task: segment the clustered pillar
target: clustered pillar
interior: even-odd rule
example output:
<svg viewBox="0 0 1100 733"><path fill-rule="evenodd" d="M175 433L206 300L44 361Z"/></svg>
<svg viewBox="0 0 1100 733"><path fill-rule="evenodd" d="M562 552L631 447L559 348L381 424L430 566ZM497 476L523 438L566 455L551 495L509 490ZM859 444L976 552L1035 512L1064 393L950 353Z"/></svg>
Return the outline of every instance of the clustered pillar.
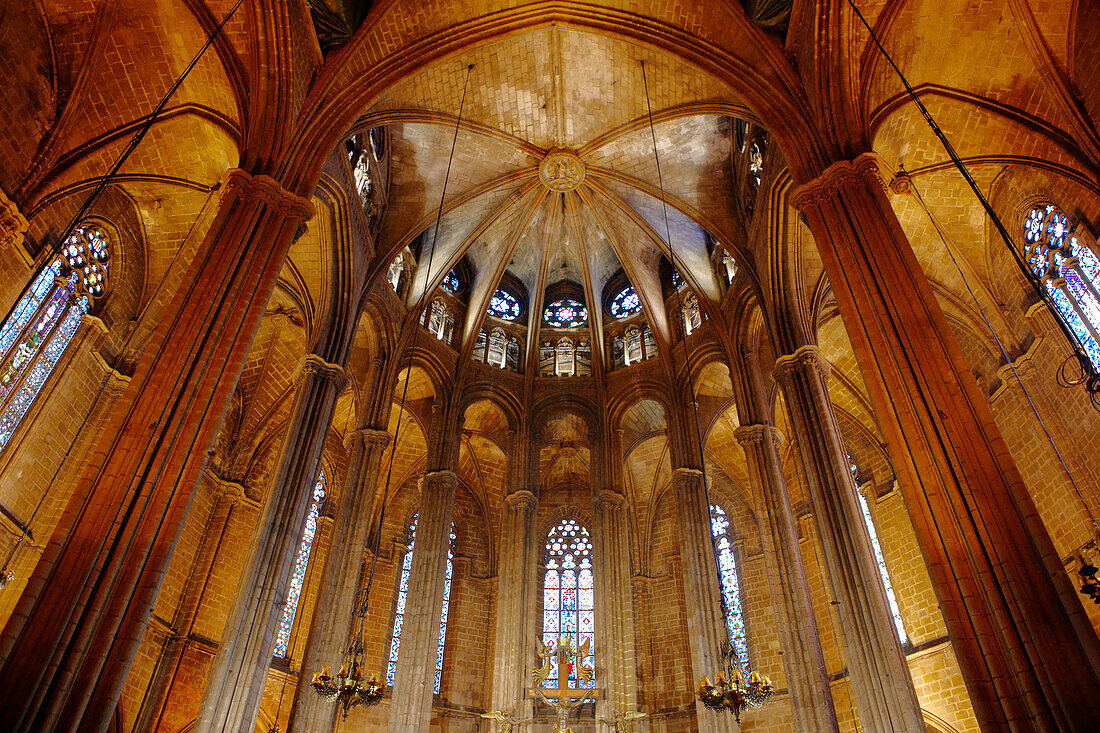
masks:
<svg viewBox="0 0 1100 733"><path fill-rule="evenodd" d="M524 488L507 495L504 504L504 517L500 540L496 635L492 676L491 709L518 717L524 705L523 695L526 688L527 662L534 649L526 649L525 623L529 610L528 566L535 561L532 542L533 520L538 504L536 494Z"/></svg>
<svg viewBox="0 0 1100 733"><path fill-rule="evenodd" d="M223 179L217 211L201 247L122 398L0 638L0 708L9 730L45 733L78 729L105 730L112 718L190 506L193 493L293 237L313 211L310 201L282 188L275 180L234 168Z"/></svg>
<svg viewBox="0 0 1100 733"><path fill-rule="evenodd" d="M978 720L985 731L1044 730L1089 731L1100 729L1100 708L1094 704L1100 685L1100 645L982 395L885 194L876 158L866 154L851 162L837 162L791 197L814 236L889 449ZM814 491L824 510L851 515L854 497L835 486L840 449L832 426L819 423L798 428L798 440L833 442L813 450L809 467L823 462ZM820 375L812 365L797 368L788 396L794 417L807 422L826 409ZM856 604L871 575L839 554L830 563L846 583L864 582L846 591ZM893 687L897 705L876 713L902 722L909 719L902 690ZM856 605L846 610L867 625L874 610ZM839 536L822 540L840 550L851 538ZM853 666L858 662L858 651L846 648ZM878 660L894 664L888 654Z"/></svg>
<svg viewBox="0 0 1100 733"><path fill-rule="evenodd" d="M635 669L633 609L630 571L631 567L625 497L620 493L605 489L599 492L595 499L597 531L595 535L596 585L600 602L597 611L600 633L597 642L604 651L603 655L606 680L596 682L605 692L605 697L597 703L599 717L611 719L620 713L637 710L637 678Z"/></svg>
<svg viewBox="0 0 1100 733"><path fill-rule="evenodd" d="M382 459L392 437L385 430L361 429L353 432L347 438L348 470L335 515L335 531L322 573L288 728L294 730L331 730L335 722L338 708L330 702L323 700L304 682L326 665L338 670L351 637L354 612L363 578L364 553L371 525Z"/></svg>
<svg viewBox="0 0 1100 733"><path fill-rule="evenodd" d="M924 727L909 668L895 628L850 471L845 448L826 385L827 367L815 346L804 346L792 355L777 360L776 379L782 384L813 508L827 574L839 619L838 628L851 681L850 688L862 724L871 731L921 733Z"/></svg>
<svg viewBox="0 0 1100 733"><path fill-rule="evenodd" d="M345 385L343 369L312 354L306 357L279 468L252 538L245 565L208 680L195 729L201 733L250 730L254 727L271 662L277 629L284 610L291 572L320 470L325 440L339 394Z"/></svg>
<svg viewBox="0 0 1100 733"><path fill-rule="evenodd" d="M723 616L721 594L710 526L710 511L702 472L696 469L678 468L673 471L673 493L677 506L684 588L688 626L689 645L693 678L697 680L705 675L713 675L722 669L721 651L728 638ZM735 726L732 715L708 710L696 699L697 716L702 729L719 733L733 733Z"/></svg>
<svg viewBox="0 0 1100 733"><path fill-rule="evenodd" d="M839 730L800 547L797 523L793 514L779 450L783 434L775 427L764 423L739 427L734 434L745 451L753 496L753 504L758 514L762 547L780 639L793 719L797 730L821 733Z"/></svg>
<svg viewBox="0 0 1100 733"><path fill-rule="evenodd" d="M433 698L433 686L450 530L458 478L452 470L430 472L423 477L416 532L415 549L410 574L409 587L390 711L389 730L393 733L428 730Z"/></svg>

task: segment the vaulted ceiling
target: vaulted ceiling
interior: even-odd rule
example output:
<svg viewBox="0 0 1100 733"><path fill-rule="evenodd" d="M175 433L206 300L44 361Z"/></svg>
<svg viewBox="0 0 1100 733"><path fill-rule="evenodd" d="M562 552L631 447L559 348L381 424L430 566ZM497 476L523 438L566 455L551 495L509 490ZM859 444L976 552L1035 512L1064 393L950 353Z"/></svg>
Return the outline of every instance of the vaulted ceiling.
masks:
<svg viewBox="0 0 1100 733"><path fill-rule="evenodd" d="M745 240L730 194L731 117L746 114L726 85L666 56L611 38L553 27L482 46L425 68L393 87L362 116L357 128L388 126L391 180L379 251L395 254L422 234L417 275L408 293L409 305L439 286L444 275L465 257L471 271L464 347L469 348L491 296L506 273L521 282L529 308L528 323L538 323L546 290L565 280L582 288L591 317L598 320L609 282L621 269L638 293L647 320L659 341L668 342L669 332L659 276L661 260L673 252L678 268L699 297L717 301L721 292L708 256L704 230L727 245ZM569 191L551 190L539 176L539 163L554 149L567 149L582 162L584 180ZM653 114L652 133L647 104L647 87ZM446 190L436 232L444 181Z"/></svg>

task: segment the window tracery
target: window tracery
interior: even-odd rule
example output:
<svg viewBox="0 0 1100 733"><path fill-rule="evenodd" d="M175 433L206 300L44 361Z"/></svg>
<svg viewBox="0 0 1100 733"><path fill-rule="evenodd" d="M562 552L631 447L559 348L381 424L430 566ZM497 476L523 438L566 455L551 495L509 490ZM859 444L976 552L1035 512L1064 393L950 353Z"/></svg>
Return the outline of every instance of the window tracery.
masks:
<svg viewBox="0 0 1100 733"><path fill-rule="evenodd" d="M7 444L68 346L79 325L81 316L101 301L106 292L111 258L110 243L104 229L93 224L86 224L77 228L64 244L58 257L43 268L0 329L0 449Z"/></svg>
<svg viewBox="0 0 1100 733"><path fill-rule="evenodd" d="M587 308L577 300L569 298L563 298L555 301L548 305L544 312L544 319L548 325L557 328L576 328L587 322L588 318Z"/></svg>
<svg viewBox="0 0 1100 733"><path fill-rule="evenodd" d="M325 475L322 469L314 487L312 500L295 560L289 585L283 614L277 632L273 656L286 658L293 627L305 580L306 572L310 562L313 545L317 530L318 522L325 495Z"/></svg>
<svg viewBox="0 0 1100 733"><path fill-rule="evenodd" d="M625 331L625 364L628 365L642 360L643 356L642 334L640 329L633 325Z"/></svg>
<svg viewBox="0 0 1100 733"><path fill-rule="evenodd" d="M461 290L462 284L462 280L456 270L452 269L444 277L441 285L444 291L454 294Z"/></svg>
<svg viewBox="0 0 1100 733"><path fill-rule="evenodd" d="M488 313L493 316L502 320L513 321L519 317L520 313L520 305L517 298L510 292L502 288L498 288L492 297L489 304Z"/></svg>
<svg viewBox="0 0 1100 733"><path fill-rule="evenodd" d="M1023 257L1033 272L1041 281L1057 309L1057 315L1073 334L1078 346L1091 361L1094 373L1100 373L1100 259L1074 235L1067 217L1057 206L1046 204L1032 209L1024 223L1025 252Z"/></svg>
<svg viewBox="0 0 1100 733"><path fill-rule="evenodd" d="M547 537L544 556L542 642L557 647L559 639L571 641L576 649L588 641L588 657L577 662L595 669L594 618L594 589L592 545L587 527L572 519L565 519L552 528ZM551 656L551 671L543 686L549 688L564 687L567 680L570 687L581 687L575 668L568 670L565 680L561 680L556 660ZM595 688L595 679L583 686Z"/></svg>
<svg viewBox="0 0 1100 733"><path fill-rule="evenodd" d="M610 311L615 318L622 319L636 314L641 311L641 305L639 297L632 286L626 285L612 300L610 306Z"/></svg>
<svg viewBox="0 0 1100 733"><path fill-rule="evenodd" d="M392 687L395 677L408 592L418 518L418 512L413 518L408 531L408 548L403 559L402 568L398 587L397 600L386 677L387 686ZM441 681L453 570L453 551L456 537L452 521L449 536L449 542L444 582L444 586L434 679L433 693L438 694L441 688Z"/></svg>
<svg viewBox="0 0 1100 733"><path fill-rule="evenodd" d="M575 372L573 341L565 336L557 343L556 355L555 374L558 376L572 376Z"/></svg>
<svg viewBox="0 0 1100 733"><path fill-rule="evenodd" d="M747 637L741 602L739 575L733 551L733 545L729 534L730 524L727 514L720 506L713 504L710 506L712 535L717 563L728 636L737 654L739 662L745 674L750 672Z"/></svg>

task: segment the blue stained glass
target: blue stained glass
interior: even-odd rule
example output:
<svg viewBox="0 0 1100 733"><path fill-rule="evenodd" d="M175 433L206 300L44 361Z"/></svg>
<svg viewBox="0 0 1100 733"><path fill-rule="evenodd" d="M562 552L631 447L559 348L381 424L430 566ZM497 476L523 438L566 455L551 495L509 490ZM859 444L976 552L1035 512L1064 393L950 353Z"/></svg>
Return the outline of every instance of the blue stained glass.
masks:
<svg viewBox="0 0 1100 733"><path fill-rule="evenodd" d="M874 554L878 564L888 603L895 625L898 636L902 644L908 643L908 638L887 568L867 502L863 495L857 491L867 530L869 534Z"/></svg>
<svg viewBox="0 0 1100 733"><path fill-rule="evenodd" d="M325 476L322 470L314 487L312 500L297 553L289 585L283 614L277 631L274 655L280 657L286 657L308 565L311 557L312 547L316 534L320 511L325 497Z"/></svg>
<svg viewBox="0 0 1100 733"><path fill-rule="evenodd" d="M547 324L556 328L576 328L587 322L588 314L586 307L581 303L573 299L566 298L555 301L547 306L544 312L544 318Z"/></svg>
<svg viewBox="0 0 1100 733"><path fill-rule="evenodd" d="M671 281L674 288L678 289L682 288L685 283L684 279L681 275L677 270L673 270L671 278Z"/></svg>
<svg viewBox="0 0 1100 733"><path fill-rule="evenodd" d="M442 282L442 286L445 291L453 294L458 292L461 288L461 281L457 272L452 269L444 278Z"/></svg>
<svg viewBox="0 0 1100 733"><path fill-rule="evenodd" d="M550 531L545 546L545 570L543 578L544 605L542 635L543 642L557 646L559 639L570 641L578 651L586 639L589 643L589 653L583 662L594 669L594 582L592 570L592 547L590 535L585 527L571 518L562 521ZM582 686L575 669L563 683L559 683L559 672L556 661L552 661L550 674L543 686L549 688L569 686L576 688ZM586 687L596 686L593 679Z"/></svg>
<svg viewBox="0 0 1100 733"><path fill-rule="evenodd" d="M404 556L398 590L397 605L392 633L386 676L387 685L392 686L395 680L401 635L407 599L418 515L417 513L410 524L408 549ZM444 581L440 625L438 637L433 693L438 694L441 688L441 677L445 647L446 631L449 612L449 602L453 573L453 551L455 539L453 522L449 538L449 546Z"/></svg>
<svg viewBox="0 0 1100 733"><path fill-rule="evenodd" d="M610 309L613 316L621 319L635 314L641 311L641 307L640 300L635 290L632 286L626 286L615 296L611 302Z"/></svg>
<svg viewBox="0 0 1100 733"><path fill-rule="evenodd" d="M491 298L488 309L488 313L497 318L508 321L514 321L520 316L520 306L516 297L511 293L503 289L497 289Z"/></svg>
<svg viewBox="0 0 1100 733"><path fill-rule="evenodd" d="M61 248L60 255L40 271L0 329L0 449L7 444L61 357L79 326L81 314L87 312L90 297L96 299L105 294L110 255L109 244L103 231L94 225L84 225L75 229ZM68 265L66 280L59 280L63 263Z"/></svg>
<svg viewBox="0 0 1100 733"><path fill-rule="evenodd" d="M729 640L736 652L743 671L747 674L750 670L747 640L740 595L738 574L731 541L728 534L730 523L725 511L717 505L711 505L711 522L723 602Z"/></svg>
<svg viewBox="0 0 1100 733"><path fill-rule="evenodd" d="M1100 301L1096 298L1100 287L1100 261L1092 251L1079 243L1072 233L1073 228L1064 213L1052 204L1033 208L1024 223L1024 239L1028 246L1025 251L1032 270L1042 280L1060 318L1067 327L1092 364L1094 371L1100 372L1100 348L1095 334L1100 334ZM1067 264L1066 252L1070 257L1076 259L1076 265Z"/></svg>

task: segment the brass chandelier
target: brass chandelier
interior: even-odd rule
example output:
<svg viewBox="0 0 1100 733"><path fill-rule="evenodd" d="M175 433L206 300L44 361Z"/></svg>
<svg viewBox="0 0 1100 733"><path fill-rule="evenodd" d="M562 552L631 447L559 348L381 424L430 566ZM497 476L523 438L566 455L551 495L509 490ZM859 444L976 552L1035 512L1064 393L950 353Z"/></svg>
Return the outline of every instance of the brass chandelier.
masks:
<svg viewBox="0 0 1100 733"><path fill-rule="evenodd" d="M331 674L329 666L323 666L320 672L315 673L310 684L318 696L339 706L344 721L351 708L361 705L370 707L378 704L384 695L385 685L379 682L377 673L373 673L365 683L363 669L364 647L362 638L363 624L367 611L367 588L362 588L359 592L360 597L356 605L355 614L355 636L344 652L344 661L334 679Z"/></svg>
<svg viewBox="0 0 1100 733"><path fill-rule="evenodd" d="M755 708L761 706L768 701L774 692L774 685L771 679L751 670L746 678L740 666L739 659L732 644L727 641L723 648L723 670L717 673L715 683L711 683L709 676L705 676L700 680L697 691L699 699L705 707L711 710L732 712L739 726L741 723L741 715L745 708Z"/></svg>

